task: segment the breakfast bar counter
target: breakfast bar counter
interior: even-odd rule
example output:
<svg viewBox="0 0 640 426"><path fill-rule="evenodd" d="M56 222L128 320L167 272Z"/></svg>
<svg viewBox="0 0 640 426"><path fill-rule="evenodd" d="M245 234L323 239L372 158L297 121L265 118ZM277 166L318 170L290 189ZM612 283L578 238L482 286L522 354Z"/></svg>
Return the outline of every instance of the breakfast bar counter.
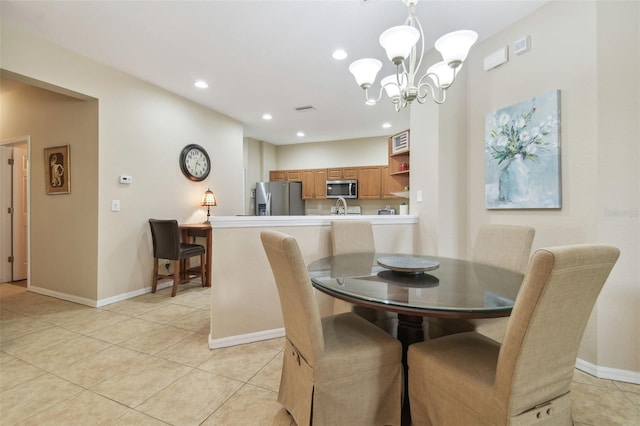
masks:
<svg viewBox="0 0 640 426"><path fill-rule="evenodd" d="M274 229L292 236L296 239L307 264L331 254L330 227L332 221L367 220L372 223L376 249L385 252L422 253L422 243L419 239L419 223L417 215L308 215L304 216L239 216L211 217L213 236L211 283L211 320L209 338L209 348L217 348L284 336L284 331L279 299L274 279L260 239L260 233L267 229ZM321 315L333 314L335 299L320 292L316 292Z"/></svg>

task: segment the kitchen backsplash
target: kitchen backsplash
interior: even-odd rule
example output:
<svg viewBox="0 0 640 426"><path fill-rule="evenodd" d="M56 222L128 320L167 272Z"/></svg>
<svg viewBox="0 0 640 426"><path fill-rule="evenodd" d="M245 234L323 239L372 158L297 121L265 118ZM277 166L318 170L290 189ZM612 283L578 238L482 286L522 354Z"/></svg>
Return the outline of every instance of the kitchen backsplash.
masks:
<svg viewBox="0 0 640 426"><path fill-rule="evenodd" d="M378 209L389 207L395 209L396 214L399 214L399 205L403 202L408 204L408 200L365 200L351 199L347 201L348 207L355 206L359 206L361 210L362 215L378 215ZM336 200L305 200L305 211L306 215L331 215L331 207L336 205Z"/></svg>

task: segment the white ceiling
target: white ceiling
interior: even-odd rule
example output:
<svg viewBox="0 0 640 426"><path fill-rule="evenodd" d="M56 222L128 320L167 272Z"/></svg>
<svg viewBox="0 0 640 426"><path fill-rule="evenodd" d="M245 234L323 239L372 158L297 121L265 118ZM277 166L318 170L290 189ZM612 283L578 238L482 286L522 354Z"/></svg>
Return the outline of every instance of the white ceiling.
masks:
<svg viewBox="0 0 640 426"><path fill-rule="evenodd" d="M0 12L3 22L36 34L71 50L109 65L236 119L243 124L246 136L276 144L325 141L389 135L410 127L408 110L396 113L388 100L371 107L364 104L364 94L346 68L352 61L364 57L376 57L386 63L378 77L394 72L378 42L379 35L389 27L403 24L408 10L400 0L321 0L133 1L28 1L1 0ZM530 13L550 0L512 1L440 1L422 0L417 6L418 16L423 25L428 48L441 35L457 29L471 29L478 32L480 41ZM332 60L331 53L337 48L344 48L350 56L344 61ZM204 79L210 84L208 89L196 89L192 83L197 79ZM312 112L296 112L294 108L309 105L316 107ZM266 122L260 117L268 111L274 119ZM393 125L389 130L381 128L384 121ZM307 135L301 139L295 135L301 130Z"/></svg>

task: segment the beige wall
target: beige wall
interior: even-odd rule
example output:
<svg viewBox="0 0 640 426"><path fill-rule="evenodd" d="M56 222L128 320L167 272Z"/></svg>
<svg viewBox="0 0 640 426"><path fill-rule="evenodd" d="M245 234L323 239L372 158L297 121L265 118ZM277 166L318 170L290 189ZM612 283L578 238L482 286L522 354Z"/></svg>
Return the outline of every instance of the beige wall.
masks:
<svg viewBox="0 0 640 426"><path fill-rule="evenodd" d="M86 297L90 302L103 303L145 291L151 284L152 254L148 218L174 218L182 222L202 222L207 211L198 204L202 195L209 186L216 194L219 206L212 208L212 215L235 215L243 212L243 133L241 125L234 120L91 60L74 54L3 24L1 52L2 67L11 72L87 95L98 99L98 145L92 148L98 151L99 159L96 167L95 152L84 155L80 150L72 152L73 165L87 161L89 168L92 164L94 175L86 178L95 185L90 192L95 201L76 208L82 212L75 224L84 224L88 217L98 218L83 237L72 241L76 244L97 244L97 254L80 257L70 256L51 270L47 263L47 274L60 275L59 270L72 263L75 274L92 277L83 286L94 289L88 293L62 287L54 288L62 296ZM212 160L212 171L208 179L200 183L194 183L183 176L178 165L180 150L189 143L198 143L207 149ZM118 179L123 173L133 177L132 185L121 185ZM76 186L77 174L74 178L73 197L80 197L84 191L81 185ZM111 212L111 202L115 199L121 200L121 212ZM32 272L44 267L33 260ZM43 225L32 220L31 226L36 230ZM38 189L38 178L35 174L33 188ZM38 165L41 158L33 157Z"/></svg>
<svg viewBox="0 0 640 426"><path fill-rule="evenodd" d="M537 228L533 248L578 243L603 243L621 247L622 254L601 295L584 336L579 358L598 367L596 372L624 379L625 372L640 372L640 255L639 206L640 188L637 167L639 163L639 92L638 84L640 47L638 2L557 2L552 2L521 21L474 47L461 73L464 80L456 82L450 92L466 91L466 102L446 104L440 107L426 104L411 106L412 142L411 211L420 215L422 237L427 253L468 255L477 229L483 223L526 224ZM558 210L486 210L484 203L484 122L486 113L554 89L561 89L561 140L562 208ZM492 52L526 35L531 35L531 51L519 56L511 54L509 62L488 72L483 70L483 58ZM465 210L464 217L455 212L465 224L465 240L457 250L448 241L449 235L456 235L457 223L447 216L455 205ZM449 144L459 139L458 129L464 129L465 149ZM423 158L431 169L421 171L414 164L416 158ZM467 174L463 181L453 179L450 172L455 169ZM415 203L416 190L423 190L424 203ZM452 117L458 121L458 128L451 126ZM450 194L463 194L464 201Z"/></svg>
<svg viewBox="0 0 640 426"><path fill-rule="evenodd" d="M388 141L387 136L382 137L355 139L335 141L277 146L277 169L307 169L333 167L377 165L388 164Z"/></svg>
<svg viewBox="0 0 640 426"><path fill-rule="evenodd" d="M96 100L77 99L24 84L15 90L2 93L0 100L2 107L0 115L0 141L23 135L30 135L29 171L30 187L30 233L31 239L30 262L30 285L44 292L53 291L60 292L89 300L97 300L98 213L98 104ZM71 194L46 195L44 148L70 144L70 162Z"/></svg>

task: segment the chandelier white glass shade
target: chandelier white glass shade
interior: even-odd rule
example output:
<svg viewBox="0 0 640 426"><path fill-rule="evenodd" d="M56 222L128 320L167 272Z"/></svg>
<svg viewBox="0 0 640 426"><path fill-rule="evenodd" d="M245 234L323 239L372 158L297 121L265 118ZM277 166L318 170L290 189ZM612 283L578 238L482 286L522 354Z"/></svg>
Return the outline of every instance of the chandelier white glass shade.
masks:
<svg viewBox="0 0 640 426"><path fill-rule="evenodd" d="M378 96L373 98L369 97L369 91L383 65L379 60L370 58L357 60L349 66L349 70L354 76L357 83L365 90L366 104L371 105L376 104L381 98L384 91L389 96L397 112L415 100L422 104L430 94L435 103L442 104L446 99L446 90L452 85L466 58L472 45L476 42L478 36L474 31L466 30L452 32L441 37L434 44L444 60L429 67L425 75L417 76L424 53L424 35L422 27L416 16L415 7L418 0L403 0L409 10L409 15L404 24L390 28L382 33L379 39L380 44L385 50L388 58L396 67L396 73L382 79Z"/></svg>

